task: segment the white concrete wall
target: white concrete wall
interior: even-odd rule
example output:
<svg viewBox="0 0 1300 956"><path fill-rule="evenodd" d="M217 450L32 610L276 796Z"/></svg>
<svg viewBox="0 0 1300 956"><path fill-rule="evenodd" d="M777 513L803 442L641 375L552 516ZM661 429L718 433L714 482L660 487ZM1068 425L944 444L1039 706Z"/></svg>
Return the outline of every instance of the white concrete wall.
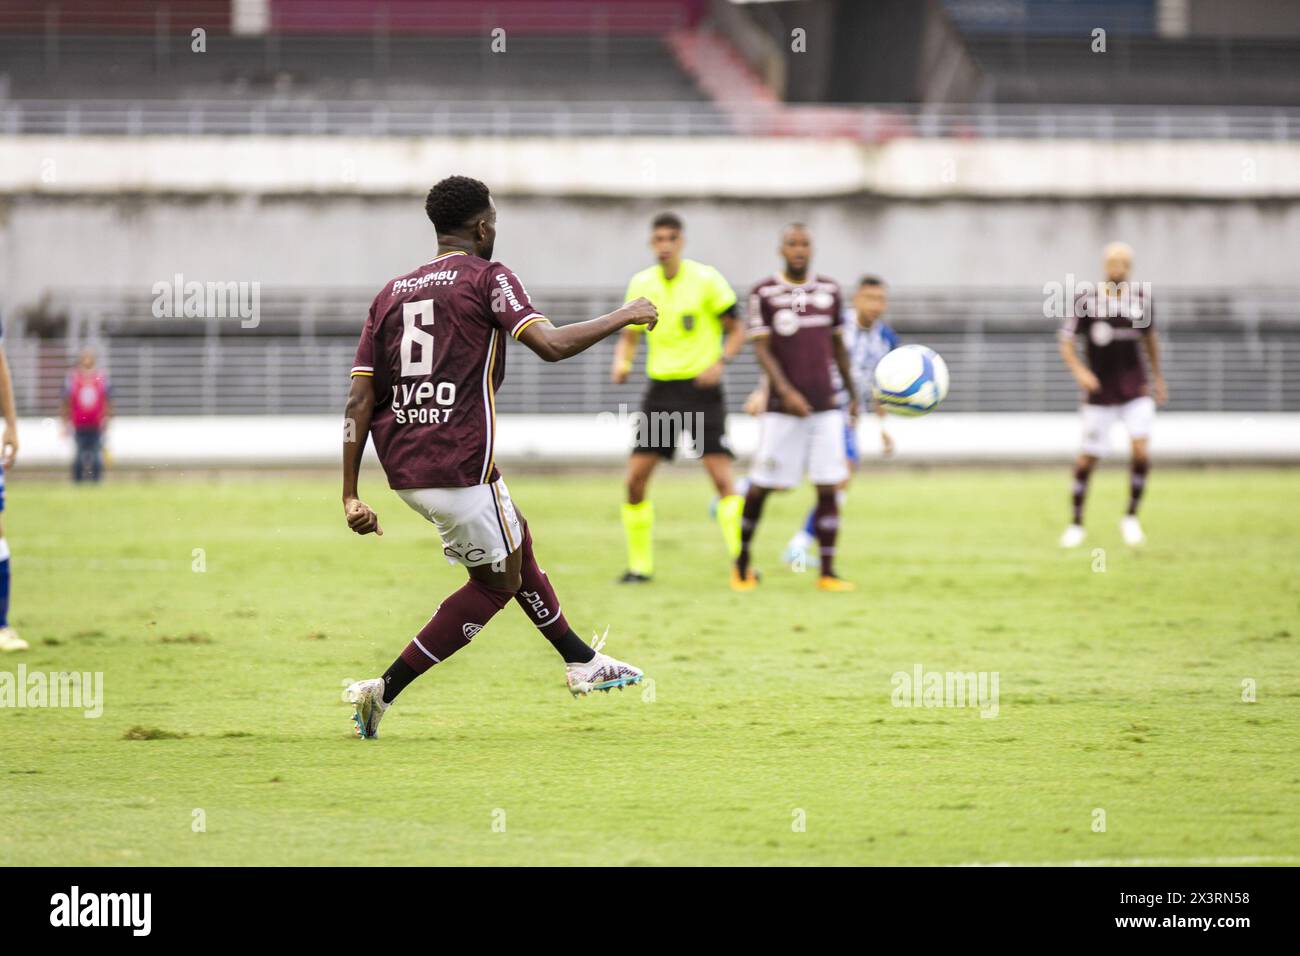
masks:
<svg viewBox="0 0 1300 956"><path fill-rule="evenodd" d="M128 137L0 136L0 193L235 193L421 194L434 179L451 171L470 171L502 195L617 197L798 198L866 193L898 198L1075 196L1080 197L1261 198L1300 195L1300 143L1280 142L906 139L877 144L798 137L506 137L386 138L382 137L166 136Z"/></svg>
<svg viewBox="0 0 1300 956"><path fill-rule="evenodd" d="M1096 274L1102 245L1121 236L1137 247L1139 276L1162 285L1289 285L1297 281L1296 250L1300 249L1300 202L1249 202L1030 200L992 203L976 200L911 201L862 198L809 200L687 201L618 200L506 197L500 201L500 234L495 255L512 266L530 287L621 287L633 272L650 264L647 222L657 210L671 205L687 222L687 254L713 263L742 288L777 268L777 232L790 220L806 221L814 231L816 268L847 283L866 271L878 272L897 285L1028 285ZM0 304L32 304L48 290L131 290L148 297L152 284L182 272L189 281L258 281L275 286L348 285L370 290L426 260L433 253L433 236L419 197L300 197L198 199L121 197L0 199Z"/></svg>
<svg viewBox="0 0 1300 956"><path fill-rule="evenodd" d="M67 288L147 290L180 271L189 279L371 288L427 259L434 241L421 204L428 185L453 170L477 174L494 188L502 214L497 254L535 287L615 287L648 262L647 221L659 208L674 207L687 218L689 254L715 264L737 284L746 285L776 266L777 232L795 218L811 224L817 244L816 268L846 281L871 270L904 285L1031 285L1094 272L1102 244L1119 236L1136 245L1141 278L1161 284L1294 284L1300 237L1300 143L900 140L879 146L803 139L491 139L400 139L329 137L0 137L0 305L25 305Z"/></svg>
<svg viewBox="0 0 1300 956"><path fill-rule="evenodd" d="M146 468L179 468L220 465L276 468L305 465L335 466L340 462L341 423L337 416L121 418L113 424L107 445L115 465ZM891 418L888 425L897 445L897 461L905 465L938 462L1067 461L1078 451L1079 420L1074 414L938 414L916 419ZM1158 416L1152 440L1153 453L1158 459L1207 462L1254 461L1300 462L1300 414L1254 414L1163 413ZM626 458L631 431L611 414L600 415L502 416L499 421L496 457L504 469L535 463L582 463L617 464ZM21 467L61 467L71 461L73 443L53 419L20 421ZM758 421L746 415L731 415L727 432L739 456L749 457L757 446ZM860 424L859 439L867 459L879 459L878 431L874 420ZM1121 431L1111 435L1117 453L1124 451Z"/></svg>

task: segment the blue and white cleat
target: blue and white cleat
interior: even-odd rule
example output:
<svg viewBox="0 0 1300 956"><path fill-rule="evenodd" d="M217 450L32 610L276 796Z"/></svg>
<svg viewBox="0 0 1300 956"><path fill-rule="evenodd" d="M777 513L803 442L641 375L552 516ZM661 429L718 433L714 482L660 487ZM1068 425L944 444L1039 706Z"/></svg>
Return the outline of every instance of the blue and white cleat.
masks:
<svg viewBox="0 0 1300 956"><path fill-rule="evenodd" d="M569 690L574 697L584 696L594 691L608 691L616 687L621 688L639 683L644 675L640 669L601 653L606 638L602 635L594 639L592 645L594 656L588 663L566 663L566 679Z"/></svg>
<svg viewBox="0 0 1300 956"><path fill-rule="evenodd" d="M384 682L382 677L353 683L345 689L345 700L355 705L355 711L352 718L358 739L377 739L377 729L381 719L390 705L383 701Z"/></svg>

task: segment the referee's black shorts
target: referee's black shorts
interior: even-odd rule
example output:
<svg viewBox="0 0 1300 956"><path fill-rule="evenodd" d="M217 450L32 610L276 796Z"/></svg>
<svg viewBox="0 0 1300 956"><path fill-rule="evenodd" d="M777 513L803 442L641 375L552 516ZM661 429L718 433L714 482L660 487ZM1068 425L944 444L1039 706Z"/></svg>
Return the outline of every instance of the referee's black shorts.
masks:
<svg viewBox="0 0 1300 956"><path fill-rule="evenodd" d="M670 461L680 445L687 457L715 454L733 456L725 433L726 413L722 385L701 388L690 379L680 380L651 380L643 400L641 418L634 429L632 454L653 452Z"/></svg>

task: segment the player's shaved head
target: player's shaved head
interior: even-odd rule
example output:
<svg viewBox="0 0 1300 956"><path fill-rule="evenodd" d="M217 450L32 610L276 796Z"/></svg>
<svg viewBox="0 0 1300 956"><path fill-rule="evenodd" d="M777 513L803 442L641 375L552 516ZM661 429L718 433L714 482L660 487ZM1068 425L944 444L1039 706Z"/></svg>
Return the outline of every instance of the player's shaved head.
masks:
<svg viewBox="0 0 1300 956"><path fill-rule="evenodd" d="M426 213L438 234L440 247L464 248L483 258L491 258L494 243L496 214L488 187L479 180L464 176L454 175L441 180L430 189L425 202Z"/></svg>
<svg viewBox="0 0 1300 956"><path fill-rule="evenodd" d="M1109 282L1121 282L1127 280L1131 271L1134 255L1132 247L1123 241L1112 241L1106 245L1103 251L1103 265L1105 276Z"/></svg>
<svg viewBox="0 0 1300 956"><path fill-rule="evenodd" d="M785 270L788 277L797 281L802 281L806 275L811 258L812 246L811 233L804 224L796 222L787 225L782 231L779 251L786 264Z"/></svg>

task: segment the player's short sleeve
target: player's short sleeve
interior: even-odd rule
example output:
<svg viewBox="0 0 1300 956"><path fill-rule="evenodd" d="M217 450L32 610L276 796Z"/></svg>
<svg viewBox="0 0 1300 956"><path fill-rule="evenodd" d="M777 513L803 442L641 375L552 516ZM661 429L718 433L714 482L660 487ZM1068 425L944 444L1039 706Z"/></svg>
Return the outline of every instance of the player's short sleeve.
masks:
<svg viewBox="0 0 1300 956"><path fill-rule="evenodd" d="M545 320L545 316L533 307L524 284L508 267L494 261L483 273L483 292L486 298L488 311L494 322L515 339L530 325Z"/></svg>
<svg viewBox="0 0 1300 956"><path fill-rule="evenodd" d="M737 297L732 287L716 268L709 267L705 280L705 291L708 308L715 315L721 315L736 305Z"/></svg>
<svg viewBox="0 0 1300 956"><path fill-rule="evenodd" d="M900 341L898 334L890 325L884 324L882 328L882 333L887 347L887 351L891 351L899 347Z"/></svg>
<svg viewBox="0 0 1300 956"><path fill-rule="evenodd" d="M376 307L372 304L358 342L351 371L351 376L373 377L375 369L374 342L376 315Z"/></svg>
<svg viewBox="0 0 1300 956"><path fill-rule="evenodd" d="M833 288L832 316L843 316L844 311L840 287L836 284ZM843 335L844 324L842 321L837 323L833 323L832 328L833 333L839 335Z"/></svg>
<svg viewBox="0 0 1300 956"><path fill-rule="evenodd" d="M770 318L766 313L764 300L759 291L761 287L756 285L750 292L746 320L748 337L752 338L765 336L770 334Z"/></svg>

